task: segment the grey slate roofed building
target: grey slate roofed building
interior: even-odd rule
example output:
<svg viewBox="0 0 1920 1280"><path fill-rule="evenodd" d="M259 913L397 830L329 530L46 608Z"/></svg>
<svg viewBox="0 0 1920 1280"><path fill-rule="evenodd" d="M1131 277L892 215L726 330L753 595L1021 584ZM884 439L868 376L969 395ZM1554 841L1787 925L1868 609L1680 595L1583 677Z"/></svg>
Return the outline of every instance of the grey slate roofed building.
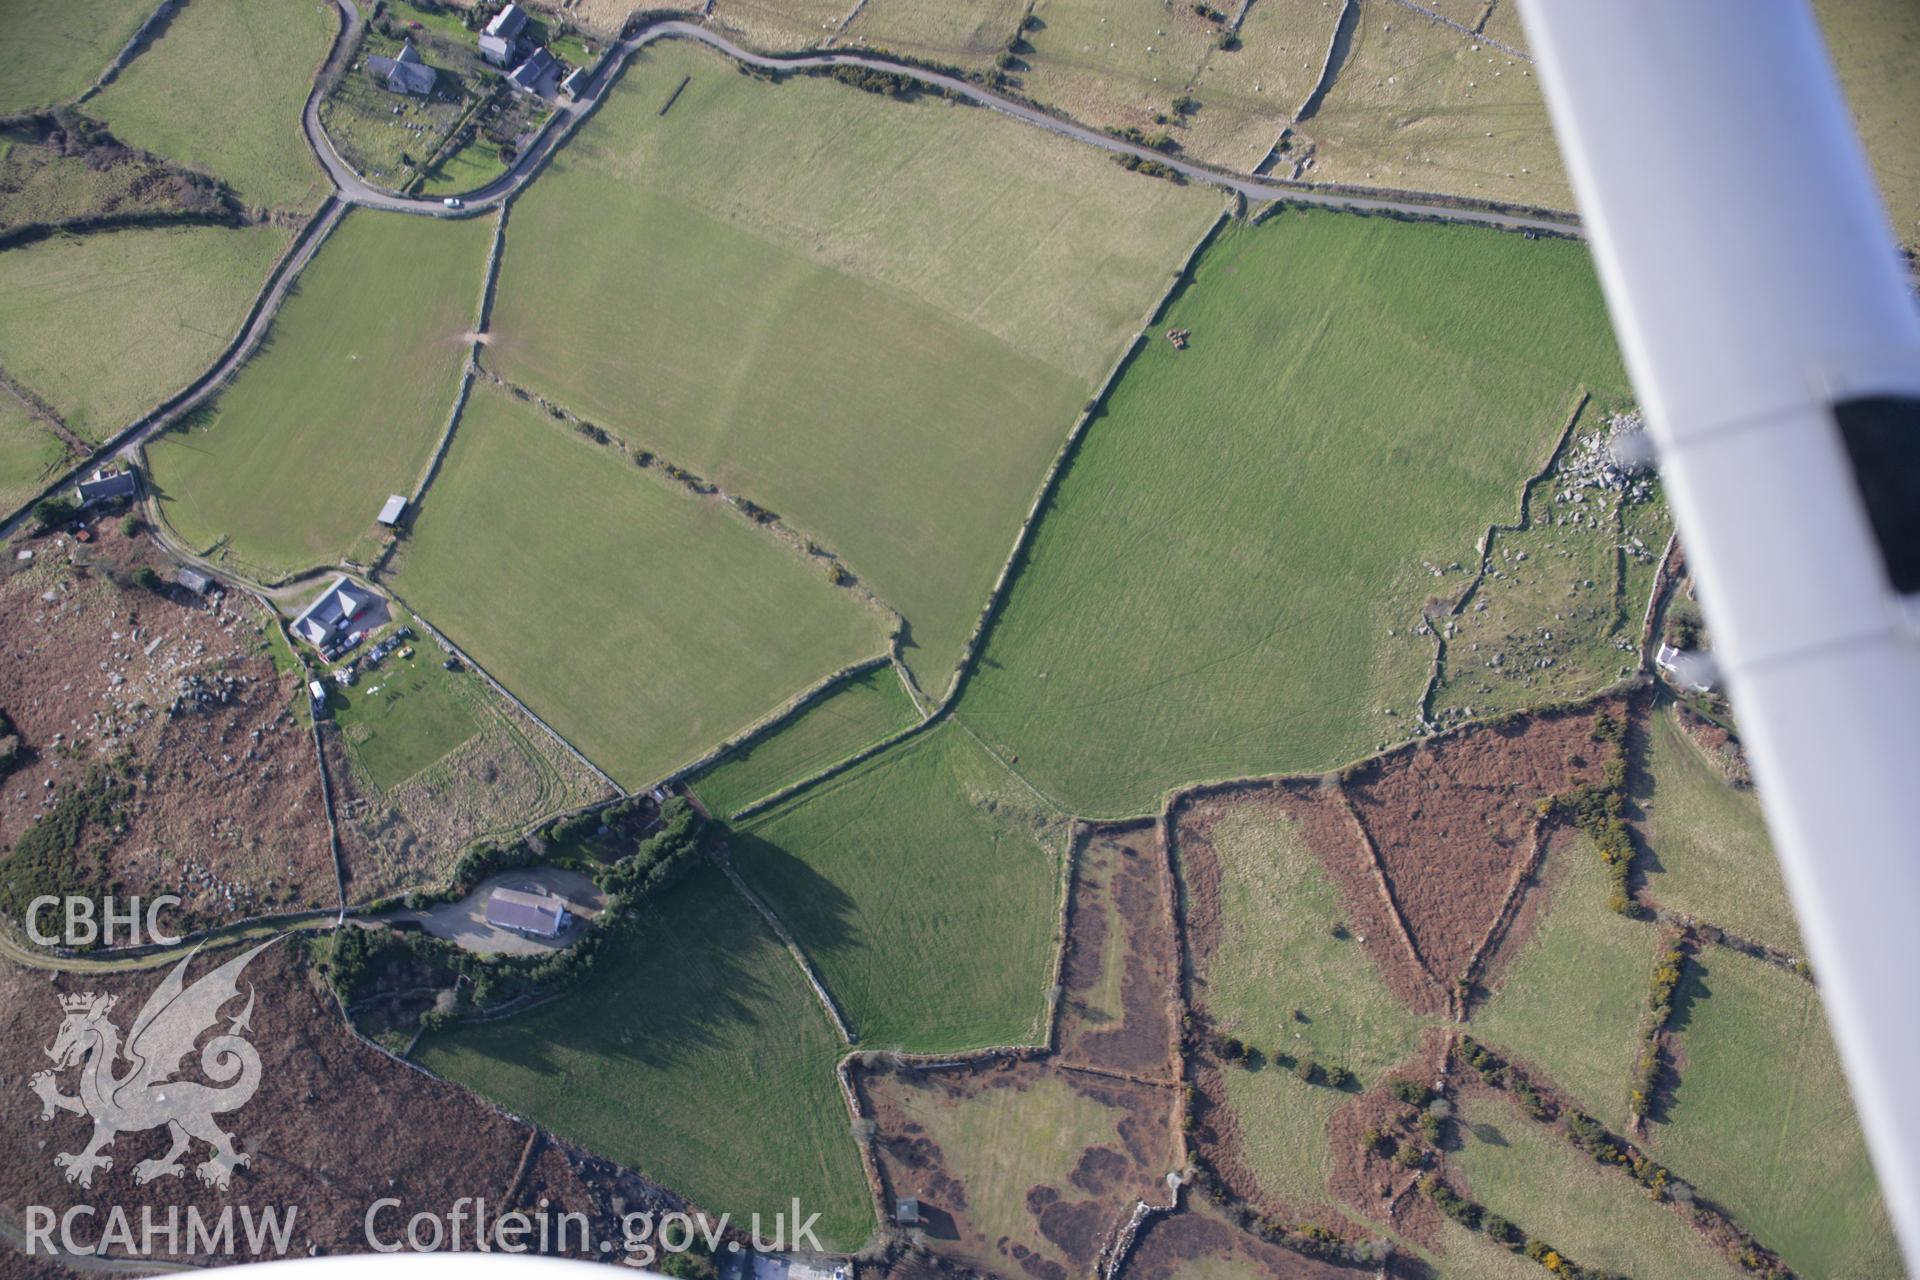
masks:
<svg viewBox="0 0 1920 1280"><path fill-rule="evenodd" d="M542 937L554 937L567 925L569 915L565 902L557 896L496 887L492 892L485 907L488 924Z"/></svg>
<svg viewBox="0 0 1920 1280"><path fill-rule="evenodd" d="M557 62L545 48L538 48L524 62L510 73L509 79L516 89L528 92L537 92L539 85Z"/></svg>
<svg viewBox="0 0 1920 1280"><path fill-rule="evenodd" d="M484 30L486 35L511 40L518 37L527 24L528 14L517 4L510 3L497 14L488 24Z"/></svg>
<svg viewBox="0 0 1920 1280"><path fill-rule="evenodd" d="M215 581L210 576L192 568L183 567L175 574L175 581L181 586L195 593L204 595L210 591Z"/></svg>
<svg viewBox="0 0 1920 1280"><path fill-rule="evenodd" d="M294 628L299 636L318 646L324 645L334 638L351 630L349 624L366 609L374 597L342 575L306 610L295 619Z"/></svg>
<svg viewBox="0 0 1920 1280"><path fill-rule="evenodd" d="M131 469L109 475L96 470L92 477L79 481L77 487L78 498L81 505L132 495L137 491L137 480Z"/></svg>
<svg viewBox="0 0 1920 1280"><path fill-rule="evenodd" d="M366 68L369 74L384 84L391 92L421 95L431 93L437 81L437 71L425 63L409 38L396 57L373 56L366 59Z"/></svg>
<svg viewBox="0 0 1920 1280"><path fill-rule="evenodd" d="M484 34L479 38L478 45L482 58L492 65L503 68L510 64L513 58L516 45L515 41L507 38Z"/></svg>

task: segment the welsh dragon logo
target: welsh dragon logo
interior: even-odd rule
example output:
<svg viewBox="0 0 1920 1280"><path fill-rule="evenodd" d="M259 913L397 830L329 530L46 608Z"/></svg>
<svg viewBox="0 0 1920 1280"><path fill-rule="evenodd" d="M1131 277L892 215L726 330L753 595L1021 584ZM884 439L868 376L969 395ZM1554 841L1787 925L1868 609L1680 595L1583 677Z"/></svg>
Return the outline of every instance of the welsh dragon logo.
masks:
<svg viewBox="0 0 1920 1280"><path fill-rule="evenodd" d="M69 1181L90 1188L95 1170L112 1169L112 1156L103 1153L118 1134L166 1126L172 1147L161 1158L140 1160L132 1170L137 1183L184 1174L181 1159L195 1137L212 1147L212 1154L195 1168L202 1182L225 1190L235 1168L250 1162L212 1117L245 1106L258 1088L262 1066L256 1049L241 1033L249 1030L255 995L249 983L245 1007L199 1050L200 1071L217 1086L174 1078L202 1034L219 1023L221 1009L240 995L239 974L272 941L258 945L187 985L184 973L198 949L179 962L146 1000L122 1043L119 1030L109 1017L118 997L85 993L61 997L64 1018L53 1046L45 1051L56 1065L33 1075L29 1085L42 1101L41 1121L52 1120L58 1110L88 1116L94 1123L91 1139L80 1152L55 1154L54 1161ZM78 1094L62 1094L56 1073L79 1066Z"/></svg>

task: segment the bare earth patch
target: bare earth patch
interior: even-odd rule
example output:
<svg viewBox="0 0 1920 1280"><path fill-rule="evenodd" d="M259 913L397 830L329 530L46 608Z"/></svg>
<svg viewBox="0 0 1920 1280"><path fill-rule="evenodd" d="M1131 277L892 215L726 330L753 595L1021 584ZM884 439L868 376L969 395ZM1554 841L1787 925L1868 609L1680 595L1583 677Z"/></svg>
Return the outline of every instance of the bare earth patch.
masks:
<svg viewBox="0 0 1920 1280"><path fill-rule="evenodd" d="M141 568L172 574L143 537L126 538L113 519L99 521L86 545L63 536L10 544L0 577L0 700L29 756L0 786L0 846L10 849L66 788L82 786L91 770L111 771L131 785L115 830L88 830L87 849L99 852L102 885L120 884L122 892L173 892L185 899L179 922L197 928L247 916L332 906L338 898L317 762L309 733L291 711L301 691L299 676L277 671L267 648L273 623L264 607L238 592L203 598L170 586L156 592L125 584ZM34 551L30 562L15 559L20 549Z"/></svg>
<svg viewBox="0 0 1920 1280"><path fill-rule="evenodd" d="M920 1203L920 1236L929 1248L946 1257L1001 1273L1053 1280L1089 1275L1141 1200L1163 1205L1170 1199L1165 1177L1182 1163L1175 1123L1178 1094L1172 1087L1153 1086L1008 1056L980 1063L929 1067L911 1064L884 1064L855 1073L863 1111L878 1124L874 1149L889 1217L898 1197L915 1197ZM968 1164L988 1156L975 1143L944 1150L942 1135L967 1132L977 1115L1017 1116L1016 1129L1040 1128L1046 1161L1013 1157L1026 1143L1011 1141L999 1156L1010 1166L969 1176ZM1089 1113L1102 1117L1094 1126L1065 1119Z"/></svg>
<svg viewBox="0 0 1920 1280"><path fill-rule="evenodd" d="M1344 788L1359 822L1377 853L1394 901L1431 976L1445 987L1463 975L1483 946L1509 898L1517 875L1531 862L1539 799L1598 779L1611 749L1588 738L1593 713L1584 710L1530 717L1515 725L1474 727L1430 742L1415 744L1380 761Z"/></svg>
<svg viewBox="0 0 1920 1280"><path fill-rule="evenodd" d="M402 1203L379 1223L391 1238L414 1212L447 1213L460 1196L486 1196L490 1212L551 1201L550 1211L577 1210L606 1225L615 1195L634 1208L681 1203L638 1179L542 1139L524 1173L530 1129L460 1090L383 1054L351 1036L327 993L310 974L298 939L284 939L258 956L243 974L256 993L248 1038L261 1057L260 1089L243 1107L217 1118L250 1161L236 1170L227 1193L199 1182L190 1166L206 1157L206 1147L196 1141L184 1176L135 1183L135 1163L165 1153L165 1129L121 1133L111 1146L112 1168L95 1173L91 1189L67 1183L52 1156L83 1147L90 1127L84 1118L63 1113L44 1124L26 1077L50 1065L41 1048L52 1042L62 1016L59 997L88 991L120 996L111 1018L124 1030L167 970L105 975L46 974L0 966L0 1024L5 1030L0 1073L18 1096L0 1119L0 1140L20 1155L0 1165L0 1203L14 1210L31 1203L62 1211L76 1203L124 1206L138 1223L139 1206L152 1205L163 1221L169 1205L216 1217L224 1205L291 1206L297 1213L287 1253L366 1251L363 1219L374 1200L392 1196ZM196 959L186 976L190 982L236 951ZM197 1056L189 1057L182 1078L197 1079ZM60 1083L70 1093L75 1072L67 1070Z"/></svg>
<svg viewBox="0 0 1920 1280"><path fill-rule="evenodd" d="M1095 829L1083 842L1076 861L1062 972L1063 1006L1058 1051L1060 1063L1135 1074L1169 1082L1177 1079L1175 1005L1178 975L1178 946L1172 911L1172 882L1165 852L1152 826Z"/></svg>

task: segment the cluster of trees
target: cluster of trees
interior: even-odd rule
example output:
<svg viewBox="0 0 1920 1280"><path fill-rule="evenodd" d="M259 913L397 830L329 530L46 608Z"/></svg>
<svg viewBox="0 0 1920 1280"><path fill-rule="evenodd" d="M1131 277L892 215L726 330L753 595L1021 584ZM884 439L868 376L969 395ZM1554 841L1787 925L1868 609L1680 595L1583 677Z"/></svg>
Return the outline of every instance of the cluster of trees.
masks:
<svg viewBox="0 0 1920 1280"><path fill-rule="evenodd" d="M866 92L907 100L917 97L923 90L922 81L904 74L865 67L841 65L832 69L830 78Z"/></svg>
<svg viewBox="0 0 1920 1280"><path fill-rule="evenodd" d="M1268 1061L1281 1068L1290 1071L1304 1082L1344 1090L1356 1083L1353 1074L1343 1066L1321 1064L1310 1056L1289 1054L1278 1051L1268 1054L1236 1037L1214 1033L1208 1042L1208 1047L1214 1056L1224 1062L1235 1063L1252 1071Z"/></svg>
<svg viewBox="0 0 1920 1280"><path fill-rule="evenodd" d="M1628 1104L1633 1114L1643 1117L1648 1114L1651 1098L1662 1064L1658 1038L1671 1019L1673 997L1682 975L1687 956L1684 942L1677 939L1670 943L1655 967L1649 987L1649 1010L1645 1040L1636 1063L1636 1076Z"/></svg>
<svg viewBox="0 0 1920 1280"><path fill-rule="evenodd" d="M1132 143L1165 153L1172 153L1178 149L1179 144L1169 131L1163 130L1154 134L1149 134L1138 126L1128 125L1109 129L1113 136Z"/></svg>
<svg viewBox="0 0 1920 1280"><path fill-rule="evenodd" d="M38 896L83 897L115 892L120 888L109 880L104 863L104 847L126 827L125 807L133 798L133 786L114 768L95 764L78 783L60 788L48 808L19 836L6 860L7 875L0 882L0 912L17 921L24 919L31 901Z"/></svg>
<svg viewBox="0 0 1920 1280"><path fill-rule="evenodd" d="M4 778L25 762L25 750L11 720L4 710L0 708L0 780Z"/></svg>
<svg viewBox="0 0 1920 1280"><path fill-rule="evenodd" d="M664 473L670 478L682 484L695 493L705 496L716 492L717 487L703 478L672 463L666 463L663 467Z"/></svg>
<svg viewBox="0 0 1920 1280"><path fill-rule="evenodd" d="M1239 1226L1281 1247L1312 1257L1339 1264L1381 1267L1393 1257L1394 1247L1391 1241L1384 1238L1349 1240L1318 1224L1289 1222L1277 1216L1263 1216L1231 1194L1215 1170L1203 1161L1195 1166L1194 1184L1234 1219Z"/></svg>
<svg viewBox="0 0 1920 1280"><path fill-rule="evenodd" d="M1624 1280L1614 1273L1578 1264L1542 1240L1530 1236L1516 1225L1460 1194L1434 1173L1422 1179L1422 1188L1443 1214L1469 1230L1482 1232L1496 1243L1538 1263L1547 1270L1567 1280Z"/></svg>
<svg viewBox="0 0 1920 1280"><path fill-rule="evenodd" d="M52 496L42 500L34 506L33 513L39 529L45 531L61 527L71 521L78 513L78 507L70 499L59 496Z"/></svg>
<svg viewBox="0 0 1920 1280"><path fill-rule="evenodd" d="M1159 161L1144 159L1132 153L1116 153L1113 159L1124 168L1149 176L1163 179L1177 184L1184 184L1185 179L1184 175L1172 167Z"/></svg>
<svg viewBox="0 0 1920 1280"><path fill-rule="evenodd" d="M1615 1272L1595 1267L1583 1267L1544 1240L1538 1240L1511 1222L1457 1192L1436 1174L1427 1174L1420 1184L1437 1209L1472 1232L1483 1232L1489 1240L1537 1263L1568 1280L1625 1280Z"/></svg>
<svg viewBox="0 0 1920 1280"><path fill-rule="evenodd" d="M1601 782L1585 784L1542 801L1542 815L1569 821L1593 841L1607 867L1610 879L1609 908L1620 914L1637 917L1639 910L1632 900L1630 883L1634 846L1625 818L1627 763L1624 755L1626 727L1623 719L1600 710L1595 716L1590 738L1614 747L1616 755L1605 763Z"/></svg>
<svg viewBox="0 0 1920 1280"><path fill-rule="evenodd" d="M732 500L738 509L750 519L759 524L770 524L778 519L777 514L750 499L735 496Z"/></svg>
<svg viewBox="0 0 1920 1280"><path fill-rule="evenodd" d="M1513 1094L1529 1117L1537 1121L1546 1122L1556 1118L1557 1109L1551 1099L1541 1092L1528 1077L1469 1036L1462 1035L1458 1041L1460 1057L1491 1087L1506 1089Z"/></svg>

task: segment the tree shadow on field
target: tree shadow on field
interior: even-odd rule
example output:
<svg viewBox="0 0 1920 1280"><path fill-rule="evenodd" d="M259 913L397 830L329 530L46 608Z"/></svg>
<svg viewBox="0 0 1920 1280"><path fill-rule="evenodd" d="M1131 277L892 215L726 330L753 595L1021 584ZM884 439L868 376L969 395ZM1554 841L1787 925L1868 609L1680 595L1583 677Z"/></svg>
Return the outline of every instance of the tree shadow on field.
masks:
<svg viewBox="0 0 1920 1280"><path fill-rule="evenodd" d="M868 941L857 920L858 906L848 893L803 859L759 835L736 830L729 834L727 842L735 865L750 884L782 918L803 949L818 959L865 949Z"/></svg>
<svg viewBox="0 0 1920 1280"><path fill-rule="evenodd" d="M1672 1013L1666 1029L1676 1034L1685 1031L1691 1024L1697 1002L1711 999L1714 993L1706 980L1712 976L1712 968L1701 960L1704 949L1686 958L1680 982L1676 986L1672 1000Z"/></svg>
<svg viewBox="0 0 1920 1280"><path fill-rule="evenodd" d="M529 1073L543 1090L565 1091L582 1072L579 1057L561 1058L559 1048L634 1067L661 1070L707 1067L738 1054L758 1039L753 1029L770 1017L782 1023L807 1012L790 1004L812 1002L805 992L783 1002L767 974L792 963L753 909L711 865L702 863L637 908L638 919L604 937L591 974L560 999L498 1022L455 1028L447 1038L470 1052ZM595 1085L597 1072L589 1070L583 1083Z"/></svg>

